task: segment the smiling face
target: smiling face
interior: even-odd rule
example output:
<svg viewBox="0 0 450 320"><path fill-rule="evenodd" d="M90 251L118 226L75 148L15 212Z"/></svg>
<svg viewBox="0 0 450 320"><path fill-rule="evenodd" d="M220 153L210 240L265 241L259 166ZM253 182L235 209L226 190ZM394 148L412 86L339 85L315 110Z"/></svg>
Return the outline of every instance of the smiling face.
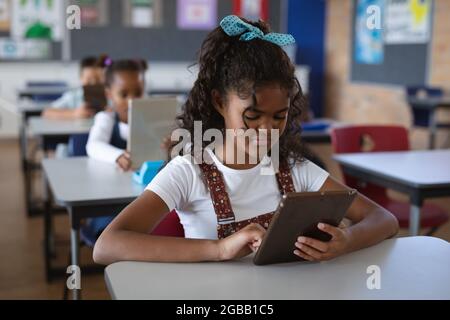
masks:
<svg viewBox="0 0 450 320"><path fill-rule="evenodd" d="M224 117L225 129L240 130L255 129L256 136L250 135L251 139L245 139L245 144L237 143L238 140L232 141L235 151L244 148L245 154L249 153L251 143L256 144L259 148L264 147L268 150L278 141L273 141L270 130L277 129L279 133L278 136L282 135L286 127L290 104L290 96L288 91L276 84L270 84L257 88L254 94L244 98L236 92L229 92L224 100L217 91L213 91L213 103L217 111ZM230 141L226 140L228 149Z"/></svg>
<svg viewBox="0 0 450 320"><path fill-rule="evenodd" d="M115 110L118 114L121 122L128 123L128 106L129 100L137 99L143 97L145 84L144 81L144 77L141 72L133 71L120 71L113 75L113 80L110 86L106 91L107 96L112 102Z"/></svg>

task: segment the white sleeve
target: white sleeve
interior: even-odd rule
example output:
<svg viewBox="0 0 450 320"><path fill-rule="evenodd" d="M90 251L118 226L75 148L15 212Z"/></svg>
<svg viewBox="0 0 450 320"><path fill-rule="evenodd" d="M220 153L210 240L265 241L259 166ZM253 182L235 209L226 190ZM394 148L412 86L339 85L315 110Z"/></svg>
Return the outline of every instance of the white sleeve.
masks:
<svg viewBox="0 0 450 320"><path fill-rule="evenodd" d="M189 163L181 157L175 157L168 165L162 169L146 188L146 190L156 193L166 204L170 211L177 209L182 209L189 201L192 186L195 182L195 175Z"/></svg>
<svg viewBox="0 0 450 320"><path fill-rule="evenodd" d="M114 125L114 117L110 114L106 112L99 112L95 117L93 126L90 131L88 141L86 146L86 150L89 157L99 160L111 163L115 163L118 157L123 154L124 150L115 147L110 145L110 141Z"/></svg>
<svg viewBox="0 0 450 320"><path fill-rule="evenodd" d="M304 162L298 163L295 166L293 170L295 182L300 188L299 192L315 192L319 191L329 176L329 173L318 166L309 160L305 160Z"/></svg>
<svg viewBox="0 0 450 320"><path fill-rule="evenodd" d="M79 101L82 96L82 90L80 89L74 89L64 93L58 100L54 101L51 105L52 108L59 109L74 109L78 108L81 104L82 102Z"/></svg>
<svg viewBox="0 0 450 320"><path fill-rule="evenodd" d="M65 92L62 96L51 104L51 107L57 109L72 109L74 108L72 104L71 92L69 91L70 92Z"/></svg>

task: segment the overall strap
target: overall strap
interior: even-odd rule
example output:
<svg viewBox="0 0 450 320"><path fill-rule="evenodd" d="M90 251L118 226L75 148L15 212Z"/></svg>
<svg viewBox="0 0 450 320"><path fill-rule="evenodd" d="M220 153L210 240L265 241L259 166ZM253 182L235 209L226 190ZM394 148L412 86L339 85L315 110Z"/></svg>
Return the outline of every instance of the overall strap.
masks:
<svg viewBox="0 0 450 320"><path fill-rule="evenodd" d="M225 189L225 183L222 174L218 169L216 165L212 164L203 163L199 165L210 193L213 205L217 218L217 222L218 238L221 239L225 238L237 231L252 223L257 223L266 228L268 227L273 216L273 213L269 213L250 219L238 222L236 222L235 216L231 204L229 196ZM296 192L292 178L291 172L288 165L282 165L276 176L278 186L281 194L284 195L290 192Z"/></svg>
<svg viewBox="0 0 450 320"><path fill-rule="evenodd" d="M114 123L113 130L111 135L110 144L115 147L121 149L125 150L127 147L127 141L122 138L120 134L120 129L119 125L120 121L118 113L114 113Z"/></svg>

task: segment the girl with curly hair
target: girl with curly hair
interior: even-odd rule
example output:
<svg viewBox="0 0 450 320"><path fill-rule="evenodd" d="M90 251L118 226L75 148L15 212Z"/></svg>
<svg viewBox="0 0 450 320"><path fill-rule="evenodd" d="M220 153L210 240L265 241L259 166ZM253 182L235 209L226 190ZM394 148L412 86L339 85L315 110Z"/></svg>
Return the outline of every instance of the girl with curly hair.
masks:
<svg viewBox="0 0 450 320"><path fill-rule="evenodd" d="M305 100L292 63L282 47L295 41L290 35L271 33L268 25L262 21L253 22L234 16L228 16L206 37L199 54L199 74L178 120L180 129L196 137L196 123L201 123L201 135L209 130L230 131L253 130L257 133L242 145L237 145L236 135L226 135L223 144L210 149L207 142L194 139L188 154L175 156L152 181L141 196L122 211L101 235L94 248L94 260L99 263L108 264L121 260L172 262L225 261L243 257L257 250L282 195L288 192L309 192L348 189L322 169L305 158L301 144L300 117L305 105ZM310 261L328 260L349 252L375 244L396 234L398 227L396 219L386 210L359 194L353 203L346 216L353 224L345 228L322 224L317 227L332 236L330 242L322 242L311 238L299 237L294 245L293 254ZM177 213L183 227L185 237L158 236L150 234L173 209ZM268 152L255 163L249 161L248 149L251 144L261 147L268 147ZM243 162L229 156L230 152L244 149L246 155ZM197 162L196 148L202 154L205 161ZM262 174L263 168L274 168L273 174ZM278 170L272 163L279 162ZM268 132L280 132L276 136ZM278 149L275 158L274 146Z"/></svg>

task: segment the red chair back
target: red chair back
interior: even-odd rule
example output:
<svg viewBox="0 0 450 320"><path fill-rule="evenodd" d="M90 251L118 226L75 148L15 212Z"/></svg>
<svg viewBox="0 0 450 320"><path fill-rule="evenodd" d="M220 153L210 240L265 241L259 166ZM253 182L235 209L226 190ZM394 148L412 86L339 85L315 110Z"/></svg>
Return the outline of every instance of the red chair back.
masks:
<svg viewBox="0 0 450 320"><path fill-rule="evenodd" d="M183 238L185 236L183 227L180 222L178 215L174 209L173 211L169 213L151 233L151 235L158 236L180 237Z"/></svg>
<svg viewBox="0 0 450 320"><path fill-rule="evenodd" d="M347 153L370 152L395 151L406 151L410 148L409 143L408 132L404 127L398 126L389 126L380 125L376 126L354 126L339 128L335 128L332 132L331 136L333 149L335 154ZM358 190L365 195L381 205L387 202L389 199L385 188L369 183L363 183L354 178L344 174L345 183L349 186Z"/></svg>

